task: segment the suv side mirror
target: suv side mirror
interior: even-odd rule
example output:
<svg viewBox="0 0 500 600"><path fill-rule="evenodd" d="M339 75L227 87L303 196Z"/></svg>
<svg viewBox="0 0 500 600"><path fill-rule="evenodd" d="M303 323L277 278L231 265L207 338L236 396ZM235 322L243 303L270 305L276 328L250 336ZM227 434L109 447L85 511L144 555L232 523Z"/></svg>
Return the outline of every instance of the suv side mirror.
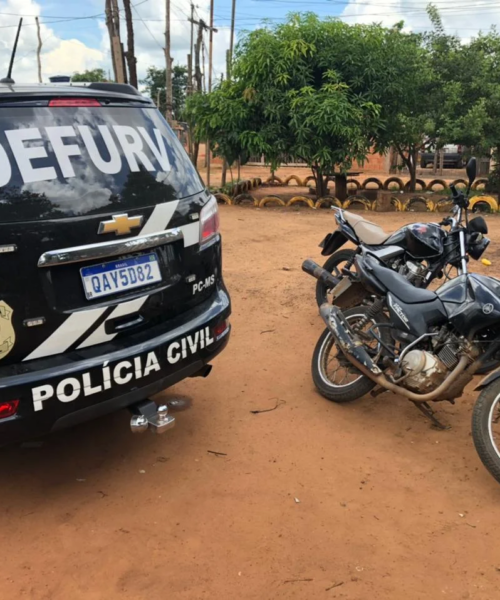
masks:
<svg viewBox="0 0 500 600"><path fill-rule="evenodd" d="M467 164L466 168L466 172L468 177L469 183L469 189L471 188L472 184L476 178L477 170L477 162L475 157L471 157Z"/></svg>

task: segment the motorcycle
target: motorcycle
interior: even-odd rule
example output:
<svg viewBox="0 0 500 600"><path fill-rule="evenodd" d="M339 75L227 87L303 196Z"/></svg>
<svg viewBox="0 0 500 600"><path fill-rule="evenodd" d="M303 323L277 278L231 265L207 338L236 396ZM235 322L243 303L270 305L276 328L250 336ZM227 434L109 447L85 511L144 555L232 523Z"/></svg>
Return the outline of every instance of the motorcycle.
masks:
<svg viewBox="0 0 500 600"><path fill-rule="evenodd" d="M443 219L440 223L417 223L406 225L392 234L386 232L379 226L355 214L334 207L338 229L324 238L320 245L324 256L331 255L322 268L310 259L303 263L303 270L318 279L316 286L316 300L319 307L326 301L347 308L360 303L363 293L360 289L352 290L348 282L338 286L352 266L361 246L368 248L391 268L407 278L415 287L426 288L435 278L450 277L451 270L456 269L460 274L461 266L461 258L456 217L460 208L455 204L454 215ZM480 258L489 243L488 238L469 235L466 239L467 252L475 261ZM487 225L482 217L477 217L468 223L470 233L479 233L483 236L488 233ZM471 159L467 166L469 181L468 194L475 177L476 166L475 159ZM450 185L453 201L456 202L459 194L455 186ZM358 249L339 249L348 241L354 243ZM443 230L444 226L450 226L450 231Z"/></svg>
<svg viewBox="0 0 500 600"><path fill-rule="evenodd" d="M500 281L491 277L468 273L465 248L467 236L477 234L470 231L467 213L468 199L461 191L453 198L458 211L457 228L460 251L461 273L434 291L413 286L405 277L385 265L365 247L354 259L355 272L349 276L367 289L375 298L372 304L343 310L326 302L321 306L320 313L327 327L317 343L313 356L312 371L314 383L322 395L335 402L353 401L371 391L373 395L389 391L406 397L438 426L442 426L428 402L448 401L452 403L462 395L465 387L479 370L484 369L493 356L500 351ZM475 388L480 393L473 410L472 435L476 449L483 463L496 480L500 482L500 372L500 368L489 372ZM461 214L465 214L465 226L461 224Z"/></svg>

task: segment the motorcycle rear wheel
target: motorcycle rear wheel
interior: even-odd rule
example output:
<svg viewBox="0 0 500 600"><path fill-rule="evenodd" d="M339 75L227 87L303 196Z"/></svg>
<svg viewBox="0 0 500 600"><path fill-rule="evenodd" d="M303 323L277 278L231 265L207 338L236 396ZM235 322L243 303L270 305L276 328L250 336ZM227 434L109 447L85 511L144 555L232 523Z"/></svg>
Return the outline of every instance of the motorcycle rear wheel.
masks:
<svg viewBox="0 0 500 600"><path fill-rule="evenodd" d="M475 447L483 464L493 477L500 483L500 379L495 380L481 392L474 406L472 416L472 435Z"/></svg>
<svg viewBox="0 0 500 600"><path fill-rule="evenodd" d="M334 338L328 327L319 338L314 351L312 361L312 375L314 384L321 395L332 402L343 403L353 401L365 395L375 387L375 383L356 369L336 346ZM364 317L367 311L367 307L355 307L342 312L351 326ZM391 343L387 328L382 328L376 331L385 343ZM375 319L367 324L365 331L371 327L376 322L386 322L387 318L381 312ZM381 347L374 341L374 349L379 351ZM332 351L336 352L335 356L329 357ZM333 361L337 361L338 365L331 366Z"/></svg>

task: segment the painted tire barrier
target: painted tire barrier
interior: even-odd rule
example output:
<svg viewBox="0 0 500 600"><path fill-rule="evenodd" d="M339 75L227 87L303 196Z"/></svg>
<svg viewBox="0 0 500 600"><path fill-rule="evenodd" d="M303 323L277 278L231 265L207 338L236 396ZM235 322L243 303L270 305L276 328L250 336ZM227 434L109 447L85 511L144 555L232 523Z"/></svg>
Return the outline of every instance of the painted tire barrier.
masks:
<svg viewBox="0 0 500 600"><path fill-rule="evenodd" d="M277 196L265 196L265 197L261 199L259 203L259 207L262 208L268 205L269 204L275 203L279 206L286 206L285 202L279 197Z"/></svg>
<svg viewBox="0 0 500 600"><path fill-rule="evenodd" d="M317 200L315 204L315 208L318 209L318 208L336 206L339 208L342 208L342 203L336 198L332 196L326 196Z"/></svg>
<svg viewBox="0 0 500 600"><path fill-rule="evenodd" d="M304 187L304 183L301 178L296 175L289 175L284 181L284 185L289 185L291 181L295 181L296 185L299 187Z"/></svg>
<svg viewBox="0 0 500 600"><path fill-rule="evenodd" d="M426 187L426 184L424 180L420 179L416 179L416 185L420 186L420 190L415 190L418 191L425 191ZM410 181L409 181L405 183L404 187L404 191L406 192L410 192L409 187L410 189Z"/></svg>
<svg viewBox="0 0 500 600"><path fill-rule="evenodd" d="M311 208L315 208L315 206L314 201L310 198L303 196L295 196L289 200L285 205L289 207L292 206L296 204L305 204Z"/></svg>
<svg viewBox="0 0 500 600"><path fill-rule="evenodd" d="M246 192L245 192L233 198L233 200L232 204L235 205L239 205L247 202L247 201L251 202L254 206L259 206L259 200L250 194Z"/></svg>
<svg viewBox="0 0 500 600"><path fill-rule="evenodd" d="M449 188L448 183L445 181L441 179L434 179L427 184L425 189L428 191L434 191L434 186L439 185L441 186L443 190L448 190Z"/></svg>
<svg viewBox="0 0 500 600"><path fill-rule="evenodd" d="M403 191L404 189L405 184L401 178L393 176L385 180L383 187L384 190L389 190L390 186L393 184L397 184L398 188L398 191Z"/></svg>
<svg viewBox="0 0 500 600"><path fill-rule="evenodd" d="M390 202L393 207L394 205L395 210L399 212L403 212L405 209L405 202L396 197L392 196Z"/></svg>
<svg viewBox="0 0 500 600"><path fill-rule="evenodd" d="M283 180L279 177L275 175L270 175L265 181L266 184L277 185L275 184L283 185Z"/></svg>
<svg viewBox="0 0 500 600"><path fill-rule="evenodd" d="M379 189L377 190L383 189L384 185L378 178L374 177L369 177L361 184L361 188L362 190L371 189ZM375 184L379 187L375 188L368 188L369 183L370 184Z"/></svg>
<svg viewBox="0 0 500 600"><path fill-rule="evenodd" d="M476 196L471 199L470 204L470 208L473 209L475 208L476 211L487 212L495 212L499 210L498 201L491 196L483 195L485 196Z"/></svg>
<svg viewBox="0 0 500 600"><path fill-rule="evenodd" d="M343 209L346 209L350 207L362 205L363 210L370 210L371 204L368 200L364 198L353 197L346 200L345 200L342 206Z"/></svg>
<svg viewBox="0 0 500 600"><path fill-rule="evenodd" d="M434 212L435 206L433 201L429 199L422 196L417 196L409 199L405 206L405 211L412 211L412 207L419 204L424 204L427 212Z"/></svg>
<svg viewBox="0 0 500 600"><path fill-rule="evenodd" d="M485 185L489 182L488 181L486 178L479 178L481 179L477 179L472 185L472 190L479 190L481 185L483 187L480 189L484 189Z"/></svg>
<svg viewBox="0 0 500 600"><path fill-rule="evenodd" d="M353 186L355 186L356 190L361 190L361 185L359 181L355 179L348 179L346 183L348 190L350 185Z"/></svg>
<svg viewBox="0 0 500 600"><path fill-rule="evenodd" d="M232 205L233 203L232 199L227 195L223 193L216 193L214 196L219 204L221 204Z"/></svg>
<svg viewBox="0 0 500 600"><path fill-rule="evenodd" d="M456 187L463 187L467 188L468 184L466 180L462 179L457 179L452 182L451 182L450 186L453 185Z"/></svg>
<svg viewBox="0 0 500 600"><path fill-rule="evenodd" d="M435 202L435 212L451 212L452 206L453 208L453 202L449 199L444 198Z"/></svg>

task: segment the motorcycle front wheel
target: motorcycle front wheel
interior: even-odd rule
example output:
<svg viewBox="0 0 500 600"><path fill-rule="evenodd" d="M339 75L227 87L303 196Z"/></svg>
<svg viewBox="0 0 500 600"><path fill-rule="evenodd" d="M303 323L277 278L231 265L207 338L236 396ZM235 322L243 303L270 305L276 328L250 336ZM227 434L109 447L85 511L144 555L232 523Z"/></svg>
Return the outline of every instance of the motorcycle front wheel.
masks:
<svg viewBox="0 0 500 600"><path fill-rule="evenodd" d="M482 390L474 406L472 416L472 436L476 450L483 464L493 477L500 483L500 378L492 382L489 386Z"/></svg>
<svg viewBox="0 0 500 600"><path fill-rule="evenodd" d="M338 403L350 402L364 396L374 388L376 384L369 378L364 375L353 366L338 348L328 327L319 338L314 351L312 361L312 373L313 381L320 394L328 400ZM342 312L351 327L366 316L367 307L355 307ZM373 343L364 345L376 361L382 349L373 337ZM381 313L363 327L363 331L367 332L375 323L387 322L387 318ZM377 334L386 344L391 342L387 327L377 329Z"/></svg>
<svg viewBox="0 0 500 600"><path fill-rule="evenodd" d="M323 268L332 274L336 277L342 277L342 268L348 263L352 263L353 260L356 253L355 250L344 249L336 252L330 256L323 266ZM329 295L332 289L322 282L318 281L316 287L316 299L318 307L327 302L331 304L331 299Z"/></svg>

